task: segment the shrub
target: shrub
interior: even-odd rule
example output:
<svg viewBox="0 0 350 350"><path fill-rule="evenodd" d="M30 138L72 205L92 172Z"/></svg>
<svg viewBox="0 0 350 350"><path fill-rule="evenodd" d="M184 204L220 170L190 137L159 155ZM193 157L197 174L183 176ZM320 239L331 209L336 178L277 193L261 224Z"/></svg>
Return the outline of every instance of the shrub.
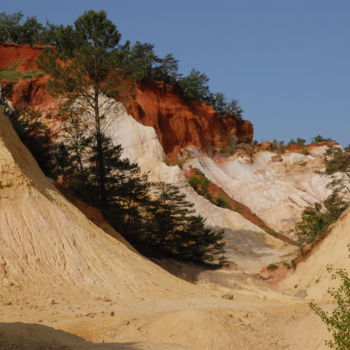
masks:
<svg viewBox="0 0 350 350"><path fill-rule="evenodd" d="M314 301L309 304L310 307L321 319L326 325L328 330L332 335L332 339L324 342L332 349L339 350L346 350L350 349L350 277L348 273L345 269L335 269L331 266L327 266L328 273L332 273L332 280L337 279L341 284L336 288L330 288L327 293L332 297L335 308L330 312L325 311L317 305Z"/></svg>
<svg viewBox="0 0 350 350"><path fill-rule="evenodd" d="M190 185L197 191L199 184L200 186L201 180L199 177L195 176L192 177L188 180Z"/></svg>
<svg viewBox="0 0 350 350"><path fill-rule="evenodd" d="M320 135L318 135L312 138L312 143L327 142L334 142L334 140L330 138L325 138Z"/></svg>
<svg viewBox="0 0 350 350"><path fill-rule="evenodd" d="M226 200L223 196L222 194L219 194L217 199L216 200L216 205L220 207L230 209L230 206Z"/></svg>
<svg viewBox="0 0 350 350"><path fill-rule="evenodd" d="M277 269L278 267L278 265L274 264L269 264L267 267L268 270L272 271Z"/></svg>

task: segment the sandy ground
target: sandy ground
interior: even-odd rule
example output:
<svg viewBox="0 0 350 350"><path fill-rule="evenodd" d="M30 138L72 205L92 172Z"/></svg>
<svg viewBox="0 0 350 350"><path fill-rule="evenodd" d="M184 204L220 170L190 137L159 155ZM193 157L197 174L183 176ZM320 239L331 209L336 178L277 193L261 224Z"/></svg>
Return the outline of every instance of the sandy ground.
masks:
<svg viewBox="0 0 350 350"><path fill-rule="evenodd" d="M195 285L171 274L138 254L123 243L116 232L111 236L91 222L86 216L64 197L42 173L29 153L20 142L6 118L0 113L0 338L0 349L121 349L136 350L140 349L251 350L260 349L325 350L324 339L327 335L325 327L310 311L305 299L293 297L299 290L291 282L284 287L289 295L285 295L245 272L236 270L216 271L191 271ZM323 268L317 259L314 263Z"/></svg>

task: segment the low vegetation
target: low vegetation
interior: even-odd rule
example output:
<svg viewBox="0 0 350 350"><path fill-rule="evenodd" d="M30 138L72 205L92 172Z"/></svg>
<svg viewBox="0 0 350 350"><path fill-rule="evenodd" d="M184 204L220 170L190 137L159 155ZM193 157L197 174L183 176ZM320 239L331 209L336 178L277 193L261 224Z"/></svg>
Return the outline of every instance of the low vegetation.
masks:
<svg viewBox="0 0 350 350"><path fill-rule="evenodd" d="M219 193L216 195L210 192L210 189L211 183L199 169L194 169L196 174L188 179L189 184L190 184L195 191L202 196L207 199L212 203L220 207L230 209L232 208L222 193Z"/></svg>
<svg viewBox="0 0 350 350"><path fill-rule="evenodd" d="M331 180L327 186L333 191L323 203L315 203L313 207L308 207L303 211L301 221L296 224L296 232L301 250L307 245L311 244L316 241L317 238L321 236L330 225L336 221L349 205L349 196L350 192L349 188L350 174L350 151L348 146L344 149L338 147L329 147L327 151L325 160L326 166L324 171L318 173L322 175L327 175L331 177Z"/></svg>
<svg viewBox="0 0 350 350"><path fill-rule="evenodd" d="M350 277L348 273L345 269L335 269L331 266L328 266L327 271L332 274L332 279L338 280L340 284L338 287L329 289L328 293L331 297L335 306L331 312L328 312L323 309L314 302L309 303L311 308L321 319L325 324L330 333L331 331L332 339L326 341L326 345L335 350L346 350L350 349Z"/></svg>

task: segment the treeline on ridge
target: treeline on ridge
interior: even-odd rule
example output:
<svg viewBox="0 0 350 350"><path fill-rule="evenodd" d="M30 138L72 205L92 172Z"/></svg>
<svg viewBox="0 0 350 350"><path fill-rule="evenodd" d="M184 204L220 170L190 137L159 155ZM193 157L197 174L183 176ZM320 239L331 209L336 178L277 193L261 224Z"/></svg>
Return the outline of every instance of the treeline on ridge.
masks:
<svg viewBox="0 0 350 350"><path fill-rule="evenodd" d="M177 88L183 93L184 97L195 100L207 101L215 110L218 114L230 116L238 120L242 119L243 110L239 105L236 99L227 102L223 93L212 93L208 86L209 79L206 74L202 73L193 68L188 75L184 76L179 72L179 62L172 54L168 54L163 57L156 56L154 45L149 43L142 43L138 41L132 45L128 39L123 44L119 44L122 35L119 32L118 43L113 49L115 53L114 59L118 62L119 67L127 71L128 77L136 81L149 80L161 81ZM49 22L45 24L40 23L35 16L25 17L22 12L16 12L12 14L8 14L5 12L0 12L0 42L13 42L17 44L44 45L51 45L62 48L62 44L65 43L65 54L69 54L69 52L80 39L77 35L74 25L56 25ZM66 45L69 41L70 45Z"/></svg>

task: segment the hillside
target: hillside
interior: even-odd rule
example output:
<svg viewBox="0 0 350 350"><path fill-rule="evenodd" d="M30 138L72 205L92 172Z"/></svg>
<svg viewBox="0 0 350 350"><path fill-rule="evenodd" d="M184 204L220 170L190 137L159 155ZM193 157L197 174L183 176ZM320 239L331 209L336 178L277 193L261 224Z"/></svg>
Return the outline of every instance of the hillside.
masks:
<svg viewBox="0 0 350 350"><path fill-rule="evenodd" d="M207 60L211 53L222 53L212 49L206 53L207 70L219 68L229 80L229 91L245 97L245 107L236 99L212 90L208 75L194 68L184 75L179 59L170 53L161 56L153 43L126 40L106 11L90 9L85 11L70 24L40 23L36 16L27 17L21 12L0 12L0 350L282 350L324 350L338 347L328 343L326 339L337 338L337 328L350 350L349 301L339 294L347 294L350 265L349 207L350 147L343 147L332 139L316 135L308 145L303 138L311 132L333 134L331 126L312 116L342 115L343 109L339 99L330 113L322 102L312 104L325 90L306 88L311 79L300 73L285 79L291 71L301 73L310 61L315 67L315 59L296 62L289 46L284 50L269 31L277 22L261 23L259 35L250 40L236 37L233 56ZM286 37L300 44L300 32L308 38L309 31L302 26L296 32L288 14L286 18L278 9L276 18L286 22ZM253 124L244 117L259 118L261 131L279 130L272 142L255 140ZM260 59L259 48L265 39L279 49L271 60ZM154 14L141 17L147 20L145 34L153 17L156 30L166 15L155 17L162 8L158 6ZM342 290L337 291L339 280L329 273L331 264L343 280ZM189 33L188 29L173 50L183 49ZM298 134L288 142L276 140L289 136L293 129ZM204 29L215 33L219 23L209 28L206 23ZM291 57L296 71L285 65ZM210 16L217 10L226 11L214 4ZM315 78L323 80L322 69ZM274 61L282 52L285 59ZM136 29L141 19L131 23ZM124 11L119 3L118 14ZM241 22L240 29L250 20Z"/></svg>
<svg viewBox="0 0 350 350"><path fill-rule="evenodd" d="M106 100L106 122L109 126L109 134L116 144L123 144L124 156L139 163L142 170L149 173L151 180L165 180L178 185L195 205L196 210L207 218L207 225L225 228L230 259L238 268L210 273L197 271L198 286L191 284L173 276L131 249L115 231L107 233L92 222L76 207L61 194L51 180L45 177L30 154L21 143L5 116L0 111L0 229L1 235L0 258L0 315L1 343L26 349L41 347L60 349L67 347L86 349L211 349L215 350L254 349L270 350L285 349L297 350L301 348L308 350L326 349L322 340L328 335L325 327L310 311L302 296L326 300L326 289L331 280L322 271L328 262L344 267L346 254L348 211L331 230L327 238L279 287L280 293L256 278L255 273L268 264L290 257L294 248L274 238L236 212L215 206L197 193L189 186L184 173L187 165L201 169L206 176L237 198L239 185L232 191L233 178L249 190L242 194L242 202L252 194L258 200L261 194L246 186L254 182L266 195L259 205L290 191L300 191L290 200L296 202L299 194L306 203L325 195L325 183L312 175L314 170L322 167L322 145L306 155L295 152L286 153L277 162L272 159L276 154L268 150L257 151L252 159L245 153L238 153L225 157L210 157L207 151L196 145L187 145L186 149L192 152L184 164L184 169L166 164L166 153L156 130L158 121L152 126L143 125L130 115L122 104L112 100ZM56 102L41 94L37 106L54 107ZM266 217L274 211L279 218L284 216L272 206ZM191 267L182 266L183 274L189 271ZM36 83L19 81L20 86ZM279 176L280 187L273 188ZM19 103L22 95L17 93L19 99L12 102ZM222 172L233 177L227 180ZM266 194L266 185L272 190ZM330 255L327 249L334 247ZM302 202L295 207L302 207Z"/></svg>
<svg viewBox="0 0 350 350"><path fill-rule="evenodd" d="M247 207L259 218L273 229L290 236L290 232L304 207L326 198L328 191L325 187L328 180L313 173L323 167L323 144L313 149L308 156L301 154L299 149L288 149L288 153L281 157L271 150L257 149L253 154L237 152L237 142L251 142L253 138L253 126L249 121L237 120L217 115L212 107L203 102L188 100L177 90L160 82L139 83L135 87L135 99L124 104L129 114L142 125L152 127L163 154L158 160L164 163L184 164L184 173L189 165L203 172L208 179L221 188L235 201ZM15 84L10 99L16 107L33 107L45 113L50 112L55 113L58 103L45 91L46 76L40 76L32 79L22 80ZM0 69L19 63L18 70L36 70L35 61L42 47L20 46L8 43L0 45ZM61 128L51 117L46 123L54 130ZM132 135L134 129L128 131L134 143L141 139L138 135ZM225 224L228 229L236 229L240 225ZM128 149L129 143L123 145L126 154L130 153ZM166 180L167 176L162 177L158 174L152 174L159 179ZM141 162L143 155L132 159ZM205 212L199 212L210 221ZM144 140L142 147L148 148ZM119 139L115 143L123 143ZM241 229L245 229L244 224Z"/></svg>
<svg viewBox="0 0 350 350"><path fill-rule="evenodd" d="M300 302L262 287L256 287L252 282L230 289L210 284L204 288L190 284L174 277L128 248L124 243L108 235L92 223L75 207L65 199L42 173L27 150L23 147L6 118L0 113L0 167L1 177L0 218L1 246L0 323L2 344L16 344L24 349L47 345L59 349L65 346L75 346L79 348L94 348L94 344L85 341L110 343L96 347L110 349L182 349L178 345L198 350L208 348L215 350L234 349L279 349L289 342L288 333L284 333L284 327L287 323L302 319L309 313ZM317 346L304 347L311 350L322 349L322 344L320 339ZM314 327L314 317L303 328ZM232 293L232 299L221 296L227 292ZM147 343L121 344L134 341ZM73 336L68 333L73 333L84 338ZM50 327L63 330L56 331Z"/></svg>

